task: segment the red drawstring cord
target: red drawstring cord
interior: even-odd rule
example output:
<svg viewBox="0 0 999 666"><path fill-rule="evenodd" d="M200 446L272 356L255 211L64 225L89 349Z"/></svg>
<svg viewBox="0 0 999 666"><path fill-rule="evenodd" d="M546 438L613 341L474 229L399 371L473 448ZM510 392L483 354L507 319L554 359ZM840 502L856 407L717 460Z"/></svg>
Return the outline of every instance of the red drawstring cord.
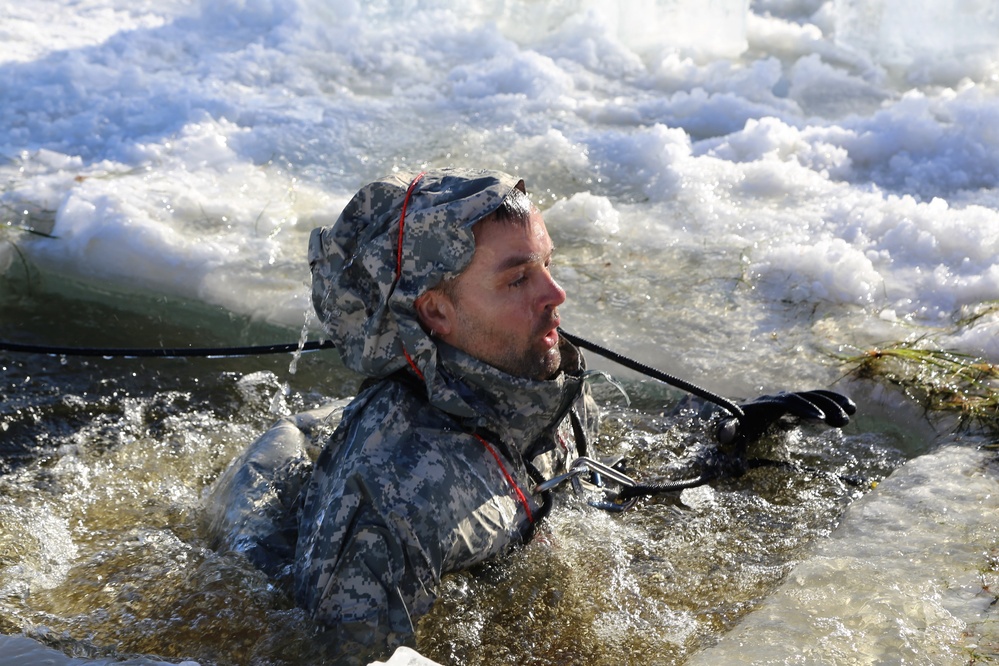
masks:
<svg viewBox="0 0 999 666"><path fill-rule="evenodd" d="M412 181L406 193L402 207L399 223L397 250L397 263L395 277L395 282L397 282L401 276L403 252L404 222L410 198L416 186L426 173L421 171Z"/></svg>
<svg viewBox="0 0 999 666"><path fill-rule="evenodd" d="M486 440L478 434L473 434L494 458L504 477L514 491L518 501L523 507L530 523L534 524L535 520L529 504L527 498L503 463L498 451ZM405 218L410 198L416 186L426 173L421 171L414 179L409 186L403 202L399 223L396 273L393 288L400 278L402 269L403 245L405 222ZM421 381L425 381L424 376L406 349L402 344L402 351L410 367Z"/></svg>
<svg viewBox="0 0 999 666"><path fill-rule="evenodd" d="M416 186L426 173L421 171L413 180L408 187L402 206L399 221L399 225L397 244L397 262L393 286L393 290L401 275L402 269L403 247L405 220L409 201ZM424 381L424 376L406 349L404 344L402 344L402 349L405 359L421 381Z"/></svg>
<svg viewBox="0 0 999 666"><path fill-rule="evenodd" d="M486 440L480 434L473 434L485 447L494 458L502 473L509 484L513 489L519 502L523 507L530 523L534 524L535 520L529 504L527 498L503 463L498 451Z"/></svg>

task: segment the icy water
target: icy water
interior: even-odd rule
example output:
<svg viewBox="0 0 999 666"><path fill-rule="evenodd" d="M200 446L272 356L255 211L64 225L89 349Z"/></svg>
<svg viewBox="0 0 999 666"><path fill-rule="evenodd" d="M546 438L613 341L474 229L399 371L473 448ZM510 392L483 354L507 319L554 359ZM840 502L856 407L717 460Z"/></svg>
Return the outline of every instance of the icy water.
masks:
<svg viewBox="0 0 999 666"><path fill-rule="evenodd" d="M562 315L565 328L735 399L824 386L852 394L861 411L845 431L797 428L760 441L752 453L814 470L766 467L611 515L564 495L533 542L496 563L446 579L436 609L419 625L418 650L441 664L911 664L998 663L999 485L993 439L955 430L890 389L850 376L840 358L888 341L923 337L948 348L999 362L999 133L999 6L995 3L788 1L714 2L241 0L148 2L31 0L0 8L0 341L94 347L200 347L290 342L318 335L308 312L307 236L313 227L331 223L358 186L391 170L450 165L507 169L523 177L558 246L556 276L570 296ZM203 524L205 493L226 464L276 417L352 395L359 382L332 353L174 360L0 353L0 634L30 637L73 658L193 661L203 665L318 663L311 625L280 589L237 557L209 550ZM675 409L683 395L591 355L591 365L619 378L631 401L607 383L593 386L605 410L599 452L625 455L634 476L676 475L709 438L689 411ZM23 663L23 644L0 641L0 663Z"/></svg>

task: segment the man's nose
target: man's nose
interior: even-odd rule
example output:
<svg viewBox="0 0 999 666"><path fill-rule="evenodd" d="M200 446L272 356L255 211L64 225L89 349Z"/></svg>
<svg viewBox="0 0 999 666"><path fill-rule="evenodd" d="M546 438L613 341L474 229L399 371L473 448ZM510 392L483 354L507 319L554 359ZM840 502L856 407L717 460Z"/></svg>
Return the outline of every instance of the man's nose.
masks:
<svg viewBox="0 0 999 666"><path fill-rule="evenodd" d="M565 302L566 298L566 292L555 280L548 272L545 288L544 303L545 308L553 308L558 306Z"/></svg>

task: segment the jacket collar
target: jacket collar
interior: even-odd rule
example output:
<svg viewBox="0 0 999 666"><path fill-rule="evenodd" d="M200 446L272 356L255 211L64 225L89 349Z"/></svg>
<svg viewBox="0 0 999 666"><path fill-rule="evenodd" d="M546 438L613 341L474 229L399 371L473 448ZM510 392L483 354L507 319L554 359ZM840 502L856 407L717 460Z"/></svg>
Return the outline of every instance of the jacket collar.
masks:
<svg viewBox="0 0 999 666"><path fill-rule="evenodd" d="M560 423L582 391L585 367L581 354L573 345L561 338L562 363L558 373L551 380L533 380L509 375L445 343L438 343L436 373L426 378L432 404L458 418L464 426L474 430L488 430L524 453L536 439L547 431L552 431Z"/></svg>

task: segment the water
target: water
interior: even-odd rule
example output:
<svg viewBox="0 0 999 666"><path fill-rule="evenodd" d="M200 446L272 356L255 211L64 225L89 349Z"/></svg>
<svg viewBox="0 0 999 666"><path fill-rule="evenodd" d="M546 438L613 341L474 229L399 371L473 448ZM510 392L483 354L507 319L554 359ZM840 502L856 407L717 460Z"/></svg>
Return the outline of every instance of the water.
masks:
<svg viewBox="0 0 999 666"><path fill-rule="evenodd" d="M986 663L996 661L996 476L988 441L931 421L899 394L845 376L836 356L887 341L927 336L944 346L999 361L998 67L994 30L956 41L969 12L988 25L995 2L943 15L932 1L904 10L889 1L864 5L881 12L891 54L857 36L857 3L793 0L720 3L558 1L456 2L257 0L144 2L32 0L0 9L0 340L87 346L207 346L295 341L308 322L307 236L314 226L331 223L358 186L393 169L454 164L506 169L524 177L558 247L557 277L570 295L562 316L566 328L734 398L827 385L852 394L863 411L843 433L804 429L761 442L756 453L819 468L820 474L766 468L612 517L565 497L535 542L504 560L446 580L441 601L420 627L419 649L441 663ZM27 634L72 657L190 660L203 664L308 663L313 628L280 590L238 559L208 550L201 520L204 491L232 457L275 417L353 394L359 382L330 354L255 358L152 360L0 355L0 634ZM627 455L637 477L674 471L705 436L685 414L666 416L678 394L592 356L591 364L624 380L630 405L606 384L597 387L607 413L599 448ZM861 474L878 487L844 485L838 474Z"/></svg>

